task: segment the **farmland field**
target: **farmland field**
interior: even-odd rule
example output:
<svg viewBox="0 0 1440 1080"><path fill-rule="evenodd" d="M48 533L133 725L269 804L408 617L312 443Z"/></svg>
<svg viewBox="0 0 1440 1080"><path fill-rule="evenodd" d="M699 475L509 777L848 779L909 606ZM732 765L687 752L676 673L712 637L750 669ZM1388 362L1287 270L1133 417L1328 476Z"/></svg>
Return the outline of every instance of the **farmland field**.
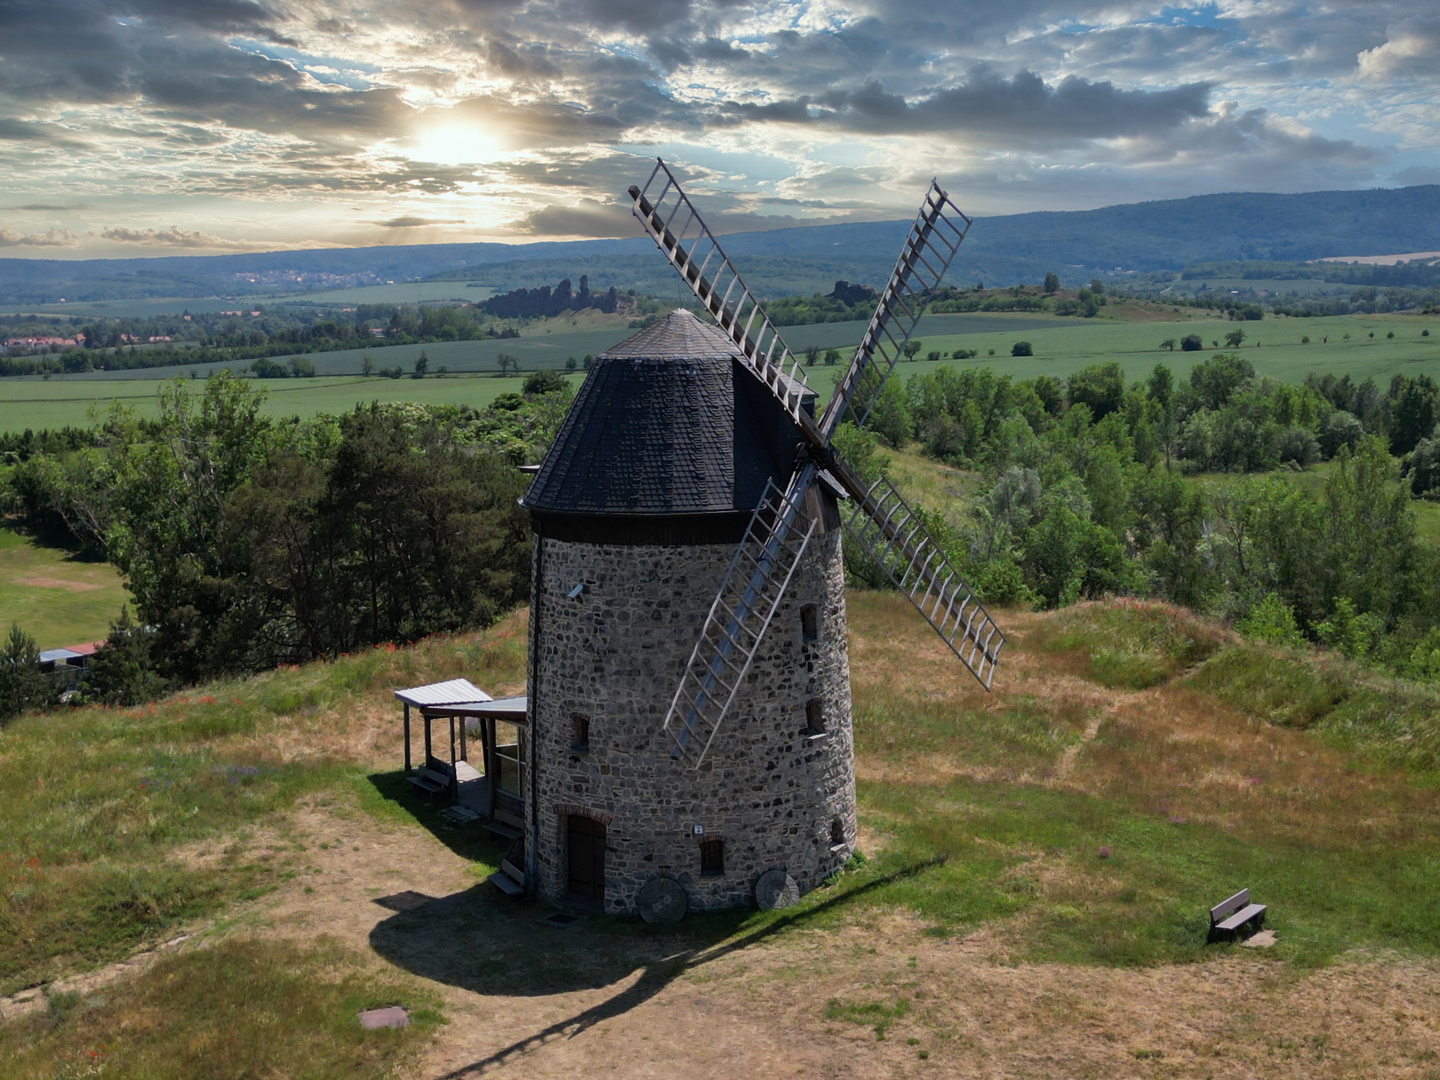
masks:
<svg viewBox="0 0 1440 1080"><path fill-rule="evenodd" d="M1166 363L1182 379L1193 365L1208 358L1227 333L1239 329L1247 334L1240 351L1260 374L1298 383L1310 372L1350 373L1357 381L1371 376L1383 387L1395 373L1440 375L1440 319L1412 316L1348 316L1317 319L1272 318L1257 322L1231 322L1219 317L1168 322L1063 319L1050 316L936 315L924 317L917 332L923 352L976 349L977 358L938 362L951 367L987 366L1021 379L1046 374L1064 377L1091 363L1115 360L1131 380L1144 376L1156 363ZM311 415L319 411L338 412L368 400L458 401L480 406L518 385L514 379L363 379L358 374L367 355L377 367L410 369L423 351L433 372L443 365L452 373L497 373L500 353L516 356L523 370L562 369L568 358L601 353L631 333L620 323L581 320L571 329L565 320L552 320L521 338L433 343L307 354L324 380L271 380L267 411L274 415ZM121 399L145 414L162 379L236 365L216 364L120 372L97 372L44 379L28 377L0 381L0 432L85 423L90 405ZM809 381L823 398L830 394L865 326L858 321L783 328L782 334L796 353L812 346L842 350L842 364L810 368ZM1160 350L1160 342L1193 333L1203 338L1204 349L1192 352ZM898 364L897 373L906 378L935 368L937 363L919 360ZM1011 346L1021 339L1031 342L1034 356L1014 359Z"/></svg>
<svg viewBox="0 0 1440 1080"><path fill-rule="evenodd" d="M261 411L270 416L310 416L323 412L338 413L368 402L410 401L431 404L466 404L480 409L505 392L519 392L524 378L512 376L472 375L427 378L423 380L355 376L288 380L264 380L258 384L268 392ZM122 403L142 417L158 416L158 391L164 381L155 379L91 380L11 381L0 386L0 431L86 426L92 422L91 409L106 410L114 402Z"/></svg>

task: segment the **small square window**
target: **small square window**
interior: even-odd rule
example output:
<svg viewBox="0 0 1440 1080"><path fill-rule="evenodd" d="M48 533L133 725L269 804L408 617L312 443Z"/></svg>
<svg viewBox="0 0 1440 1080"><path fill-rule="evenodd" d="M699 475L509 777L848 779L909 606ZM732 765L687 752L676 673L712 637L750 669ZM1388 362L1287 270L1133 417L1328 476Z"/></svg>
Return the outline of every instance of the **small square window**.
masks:
<svg viewBox="0 0 1440 1080"><path fill-rule="evenodd" d="M589 735L590 721L588 717L581 714L572 714L571 720L572 730L572 739L571 750L578 752L586 752L589 748Z"/></svg>
<svg viewBox="0 0 1440 1080"><path fill-rule="evenodd" d="M724 841L720 839L708 839L700 842L701 876L724 876Z"/></svg>
<svg viewBox="0 0 1440 1080"><path fill-rule="evenodd" d="M826 730L823 700L819 698L813 698L807 701L805 708L806 716L806 734L812 736L824 735Z"/></svg>
<svg viewBox="0 0 1440 1080"><path fill-rule="evenodd" d="M837 817L832 820L830 834L830 842L832 848L843 847L846 841L845 831L843 823L841 819Z"/></svg>
<svg viewBox="0 0 1440 1080"><path fill-rule="evenodd" d="M814 604L805 604L800 608L800 613L803 642L810 643L819 641L819 617L818 606Z"/></svg>

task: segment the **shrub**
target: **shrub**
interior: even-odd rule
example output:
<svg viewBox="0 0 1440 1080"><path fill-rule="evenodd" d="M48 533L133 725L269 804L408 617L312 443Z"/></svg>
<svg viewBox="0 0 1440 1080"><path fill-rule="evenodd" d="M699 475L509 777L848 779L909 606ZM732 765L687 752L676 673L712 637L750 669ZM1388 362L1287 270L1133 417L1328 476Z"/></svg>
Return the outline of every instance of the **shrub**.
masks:
<svg viewBox="0 0 1440 1080"><path fill-rule="evenodd" d="M547 369L535 371L527 375L522 385L522 392L527 395L542 395L555 392L562 392L568 389L569 385L568 381L556 371Z"/></svg>
<svg viewBox="0 0 1440 1080"><path fill-rule="evenodd" d="M1024 341L1017 341L1012 345L1011 354L1014 357L1020 357L1033 356L1033 348L1030 342Z"/></svg>
<svg viewBox="0 0 1440 1080"><path fill-rule="evenodd" d="M1203 349L1203 342L1199 335L1193 334L1184 336L1180 342L1182 351L1199 351Z"/></svg>
<svg viewBox="0 0 1440 1080"><path fill-rule="evenodd" d="M1303 646L1305 642L1296 622L1293 611L1276 593L1270 592L1258 603L1236 624L1236 628L1245 638L1275 644L1296 647Z"/></svg>

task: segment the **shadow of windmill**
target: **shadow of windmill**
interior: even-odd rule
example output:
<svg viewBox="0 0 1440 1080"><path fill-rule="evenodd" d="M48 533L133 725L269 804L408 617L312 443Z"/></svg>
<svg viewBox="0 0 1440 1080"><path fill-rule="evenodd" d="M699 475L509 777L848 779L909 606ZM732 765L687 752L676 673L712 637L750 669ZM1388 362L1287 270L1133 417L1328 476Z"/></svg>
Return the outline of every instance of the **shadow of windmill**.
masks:
<svg viewBox="0 0 1440 1080"><path fill-rule="evenodd" d="M903 867L791 912L778 912L748 932L743 926L756 912L737 910L698 915L675 927L655 928L631 919L594 917L562 931L541 923L546 907L527 902L496 904L492 887L483 885L434 900L414 894L411 902L384 906L404 907L371 930L370 944L382 957L417 976L491 996L539 996L600 989L625 981L640 967L640 976L608 999L522 1037L487 1056L444 1075L441 1080L478 1077L550 1042L573 1038L602 1022L623 1015L650 1000L681 976L843 908L887 886L945 863L939 856Z"/></svg>

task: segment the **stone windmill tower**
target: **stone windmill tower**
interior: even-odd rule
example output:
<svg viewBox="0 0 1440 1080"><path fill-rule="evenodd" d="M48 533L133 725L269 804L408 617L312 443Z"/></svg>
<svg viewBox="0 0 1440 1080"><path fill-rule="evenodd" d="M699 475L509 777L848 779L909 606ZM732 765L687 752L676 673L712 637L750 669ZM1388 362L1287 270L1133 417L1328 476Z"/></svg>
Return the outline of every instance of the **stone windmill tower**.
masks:
<svg viewBox="0 0 1440 1080"><path fill-rule="evenodd" d="M597 358L525 499L535 533L528 698L518 790L524 802L525 886L547 899L588 901L616 913L783 903L835 873L855 849L855 798L841 532L885 569L987 690L1004 638L888 481L864 486L835 454L829 439L846 414L862 424L919 316L921 292L938 284L970 222L932 185L861 347L822 415L795 361L662 161L644 190L631 188L636 215L718 325L679 309Z"/></svg>

